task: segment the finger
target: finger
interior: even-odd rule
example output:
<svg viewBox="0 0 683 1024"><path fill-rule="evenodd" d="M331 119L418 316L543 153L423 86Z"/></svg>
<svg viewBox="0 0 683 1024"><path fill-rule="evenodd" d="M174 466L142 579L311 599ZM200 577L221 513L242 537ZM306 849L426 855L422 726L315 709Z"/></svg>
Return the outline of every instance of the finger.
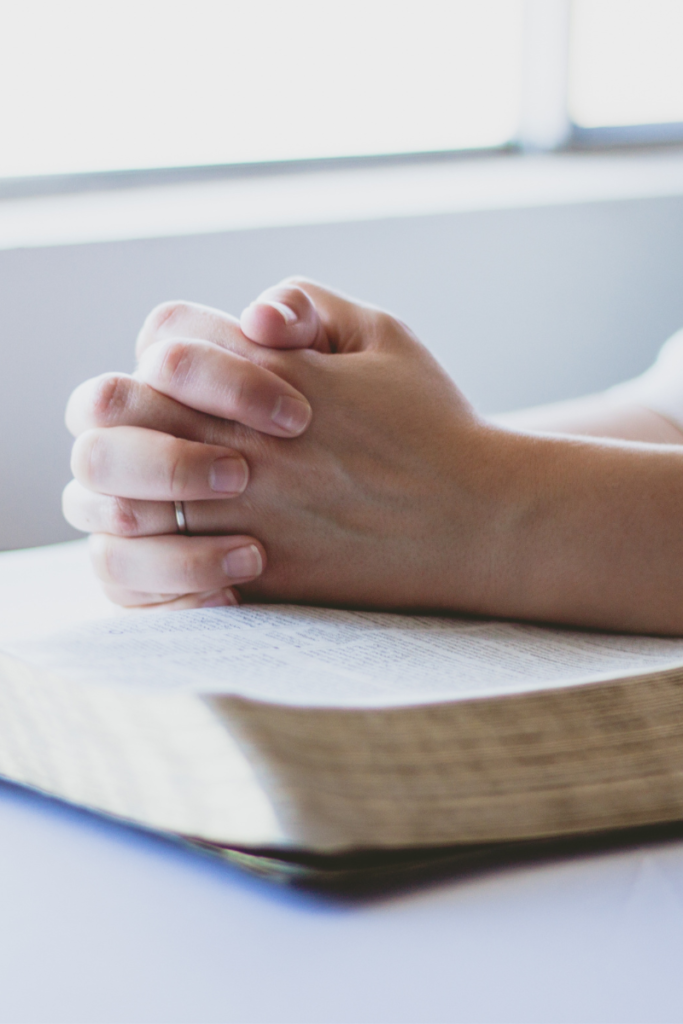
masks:
<svg viewBox="0 0 683 1024"><path fill-rule="evenodd" d="M124 607L136 608L143 607L154 607L174 601L184 595L160 593L151 593L129 589L124 587L104 583L102 588L107 598L114 603Z"/></svg>
<svg viewBox="0 0 683 1024"><path fill-rule="evenodd" d="M90 538L90 550L94 570L105 585L148 594L171 594L210 593L260 577L266 563L265 552L259 542L248 536L206 537L168 536L137 538L122 538L104 534L93 534Z"/></svg>
<svg viewBox="0 0 683 1024"><path fill-rule="evenodd" d="M90 533L106 533L127 537L157 535L178 532L174 505L169 501L143 501L100 494L90 490L74 479L65 488L62 495L62 509L65 519L76 529ZM189 504L184 502L184 509L187 514Z"/></svg>
<svg viewBox="0 0 683 1024"><path fill-rule="evenodd" d="M352 299L305 277L289 277L263 294L278 293L277 301L298 313L297 299L292 293L295 289L307 296L315 308L322 330L313 346L322 351L347 352L367 349L381 342L381 332L377 331L378 319L396 320L374 306ZM236 318L216 309L184 301L162 303L150 312L138 336L136 351L139 357L149 346L161 340L180 337L202 339L241 354L247 358L258 360L257 345L243 333ZM303 347L287 345L276 343L275 347Z"/></svg>
<svg viewBox="0 0 683 1024"><path fill-rule="evenodd" d="M146 349L160 341L181 338L204 340L247 356L254 347L252 342L244 337L238 319L220 310L187 301L169 301L161 304L154 308L147 317L138 335L136 343L136 354L139 359Z"/></svg>
<svg viewBox="0 0 683 1024"><path fill-rule="evenodd" d="M235 589L225 588L221 590L197 594L187 594L163 604L152 606L152 610L166 611L185 610L196 608L235 607L240 604L239 594Z"/></svg>
<svg viewBox="0 0 683 1024"><path fill-rule="evenodd" d="M266 290L241 313L240 323L243 334L251 340L263 346L284 349L311 348L324 352L331 352L328 339L315 305L305 291L295 285L289 286L282 284Z"/></svg>
<svg viewBox="0 0 683 1024"><path fill-rule="evenodd" d="M238 593L229 587L214 591L185 595L147 593L110 585L104 585L105 594L113 602L126 608L142 608L148 610L168 611L199 608L237 606L240 602Z"/></svg>
<svg viewBox="0 0 683 1024"><path fill-rule="evenodd" d="M107 373L86 381L77 387L69 398L66 414L66 425L74 437L96 427L139 426L191 440L220 444L226 433L226 422L188 408L129 375L118 373Z"/></svg>
<svg viewBox="0 0 683 1024"><path fill-rule="evenodd" d="M68 522L77 529L89 533L106 533L124 537L137 537L170 534L176 534L178 530L174 505L169 501L148 501L117 497L94 492L85 487L76 480L72 480L64 490L62 498L63 513ZM223 535L233 531L227 520L226 499L183 502L188 534Z"/></svg>
<svg viewBox="0 0 683 1024"><path fill-rule="evenodd" d="M119 497L158 501L200 499L235 496L245 490L250 475L247 463L238 452L232 449L175 438L157 431L123 426L86 431L76 439L72 452L71 469L77 481L90 490Z"/></svg>
<svg viewBox="0 0 683 1024"><path fill-rule="evenodd" d="M243 358L209 343L198 341L175 340L159 343L148 348L141 357L136 377L162 393L190 407L212 415L239 422L264 433L281 437L298 436L308 427L312 413L309 403L301 393L274 373Z"/></svg>
<svg viewBox="0 0 683 1024"><path fill-rule="evenodd" d="M307 296L314 308L327 345L327 351L345 353L368 350L380 346L385 341L386 333L381 329L385 323L397 324L395 319L376 307L351 299L336 291L309 279L301 277L291 277L277 285L281 295L290 294L295 289L301 291Z"/></svg>

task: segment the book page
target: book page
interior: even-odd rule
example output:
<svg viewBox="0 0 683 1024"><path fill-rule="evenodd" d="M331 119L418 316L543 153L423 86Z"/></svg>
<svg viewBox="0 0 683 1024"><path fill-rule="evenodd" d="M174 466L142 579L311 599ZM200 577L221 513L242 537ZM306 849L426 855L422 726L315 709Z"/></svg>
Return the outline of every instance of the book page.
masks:
<svg viewBox="0 0 683 1024"><path fill-rule="evenodd" d="M5 650L52 673L88 683L212 694L234 694L268 701L317 706L385 706L489 696L616 678L683 664L683 639L604 634L477 619L414 616L275 605L165 613L139 612L107 621L87 624L54 637L6 645Z"/></svg>

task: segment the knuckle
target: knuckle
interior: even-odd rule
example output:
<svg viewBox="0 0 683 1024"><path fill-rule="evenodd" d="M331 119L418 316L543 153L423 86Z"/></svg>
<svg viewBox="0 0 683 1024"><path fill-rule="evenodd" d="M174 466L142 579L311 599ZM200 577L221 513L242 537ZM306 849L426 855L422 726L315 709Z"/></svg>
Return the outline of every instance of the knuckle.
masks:
<svg viewBox="0 0 683 1024"><path fill-rule="evenodd" d="M253 399L252 390L252 377L254 372L254 368L249 366L242 367L238 366L233 374L230 383L228 395L228 401L234 412L245 410L252 405Z"/></svg>
<svg viewBox="0 0 683 1024"><path fill-rule="evenodd" d="M181 387L187 380L191 372L194 350L191 342L179 341L174 341L166 344L160 352L160 358L157 369L159 379L166 387Z"/></svg>
<svg viewBox="0 0 683 1024"><path fill-rule="evenodd" d="M191 304L180 300L172 300L160 304L153 308L146 318L138 334L136 342L136 353L139 357L146 348L163 337L178 330L178 325L183 322L191 308Z"/></svg>
<svg viewBox="0 0 683 1024"><path fill-rule="evenodd" d="M238 420L251 411L255 403L258 407L257 396L263 392L264 381L269 379L264 375L267 365L259 365L241 357L229 354L228 359L221 369L220 375L214 375L216 392L220 397L220 421L225 427L226 421ZM264 364L269 363L271 358L269 352L267 357L261 359ZM192 371L186 370L187 375Z"/></svg>
<svg viewBox="0 0 683 1024"><path fill-rule="evenodd" d="M269 415L277 400L280 390L274 391L271 382L262 372L267 369L277 374L278 361L269 356L262 368L251 364L237 368L231 377L229 384L225 392L225 412L232 422L233 432L240 420L251 425Z"/></svg>
<svg viewBox="0 0 683 1024"><path fill-rule="evenodd" d="M109 510L108 518L109 532L118 536L133 537L139 535L139 526L138 519L131 501L121 498L112 498Z"/></svg>
<svg viewBox="0 0 683 1024"><path fill-rule="evenodd" d="M373 313L373 317L376 329L382 333L395 330L398 326L398 320L391 314L383 310L379 310Z"/></svg>
<svg viewBox="0 0 683 1024"><path fill-rule="evenodd" d="M176 571L177 581L183 592L188 593L200 592L205 587L206 565L206 560L195 546L191 544L183 545L182 553L178 557Z"/></svg>
<svg viewBox="0 0 683 1024"><path fill-rule="evenodd" d="M378 344L394 344L400 339L405 337L407 333L406 328L399 319L390 313L383 310L372 310L369 317L367 324L371 334Z"/></svg>
<svg viewBox="0 0 683 1024"><path fill-rule="evenodd" d="M181 300L170 300L157 305L148 315L143 326L143 331L148 335L155 335L161 333L168 333L169 329L173 329L178 322L185 319L191 308L189 303Z"/></svg>
<svg viewBox="0 0 683 1024"><path fill-rule="evenodd" d="M75 478L86 487L95 487L103 475L106 459L105 447L101 433L97 428L85 432L77 438L72 449L71 468Z"/></svg>
<svg viewBox="0 0 683 1024"><path fill-rule="evenodd" d="M187 493L192 476L191 467L191 460L188 456L185 443L169 436L165 443L165 450L162 459L166 477L165 484L168 492L172 499L182 499Z"/></svg>
<svg viewBox="0 0 683 1024"><path fill-rule="evenodd" d="M131 379L122 374L107 374L95 379L85 411L88 420L95 426L106 426L118 421L129 404L131 385Z"/></svg>
<svg viewBox="0 0 683 1024"><path fill-rule="evenodd" d="M89 544L90 557L95 573L102 582L110 584L122 583L122 568L115 537L104 534L95 534L90 537Z"/></svg>
<svg viewBox="0 0 683 1024"><path fill-rule="evenodd" d="M299 285L292 282L287 283L277 287L268 293L272 298L289 305L300 313L304 313L309 305L311 305L311 301L304 288Z"/></svg>

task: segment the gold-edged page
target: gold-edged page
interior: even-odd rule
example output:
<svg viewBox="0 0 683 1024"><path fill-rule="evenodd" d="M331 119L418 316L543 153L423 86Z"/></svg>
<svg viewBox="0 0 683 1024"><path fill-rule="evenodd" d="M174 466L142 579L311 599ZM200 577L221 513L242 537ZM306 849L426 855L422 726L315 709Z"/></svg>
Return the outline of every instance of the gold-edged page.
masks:
<svg viewBox="0 0 683 1024"><path fill-rule="evenodd" d="M340 852L357 848L487 843L604 831L683 819L683 669L675 668L649 675L506 696L391 708L308 708L270 704L231 697L210 698L247 751L293 845L323 852Z"/></svg>
<svg viewBox="0 0 683 1024"><path fill-rule="evenodd" d="M203 701L191 693L102 686L61 678L6 655L0 655L0 774L9 779L88 808L133 821L150 829L199 836L215 842L251 845L278 844L286 842L270 804L238 746Z"/></svg>
<svg viewBox="0 0 683 1024"><path fill-rule="evenodd" d="M9 652L50 676L55 688L37 690L29 722L2 773L53 793L59 777L60 796L159 828L235 845L297 845L325 851L367 845L389 846L491 841L668 819L679 809L680 785L674 779L680 738L674 737L662 756L658 735L683 718L677 705L683 655L683 640L592 633L503 622L284 606L250 606L170 613L141 613L85 625L51 637L8 646ZM31 686L4 684L11 717L20 722ZM600 752L629 722L631 753L612 746L605 764ZM653 673L664 683L648 705L642 682ZM590 718L595 726L591 757L584 756L584 725ZM625 720L619 710L622 690L631 695ZM642 780L648 774L661 780L661 793ZM78 755L67 752L75 734L82 739ZM673 716L668 722L657 717L665 705ZM655 713L653 740L643 743ZM610 800L614 820L604 820ZM567 733L572 708L578 716Z"/></svg>

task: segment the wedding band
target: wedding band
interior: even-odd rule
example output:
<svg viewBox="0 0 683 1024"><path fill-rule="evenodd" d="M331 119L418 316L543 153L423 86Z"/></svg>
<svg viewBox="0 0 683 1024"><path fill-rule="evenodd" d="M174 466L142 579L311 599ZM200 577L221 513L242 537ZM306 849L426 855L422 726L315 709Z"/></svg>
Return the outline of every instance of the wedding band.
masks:
<svg viewBox="0 0 683 1024"><path fill-rule="evenodd" d="M189 531L183 503L182 501L174 501L175 516L177 527L177 532L180 534L189 535Z"/></svg>

